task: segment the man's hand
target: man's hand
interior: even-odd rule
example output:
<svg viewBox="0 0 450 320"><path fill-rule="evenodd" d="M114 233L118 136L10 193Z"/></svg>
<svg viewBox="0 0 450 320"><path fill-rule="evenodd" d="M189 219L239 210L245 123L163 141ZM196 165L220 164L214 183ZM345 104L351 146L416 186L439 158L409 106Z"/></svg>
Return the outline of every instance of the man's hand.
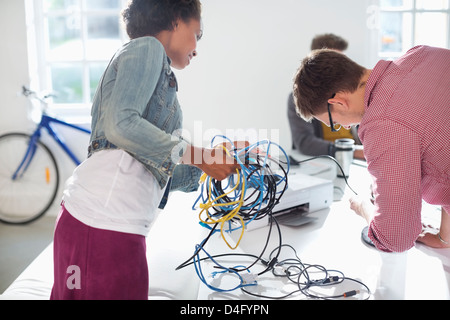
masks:
<svg viewBox="0 0 450 320"><path fill-rule="evenodd" d="M349 199L350 204L350 208L357 214L362 217L366 220L369 225L371 221L372 221L375 207L374 206L371 202L370 200L363 199L359 196L355 196Z"/></svg>
<svg viewBox="0 0 450 320"><path fill-rule="evenodd" d="M450 216L442 207L441 212L441 223L440 228L436 228L430 225L422 225L422 232L418 237L417 241L426 245L433 248L450 248Z"/></svg>
<svg viewBox="0 0 450 320"><path fill-rule="evenodd" d="M450 244L446 244L440 240L437 232L433 232L428 229L429 230L423 230L422 232L417 239L417 242L423 243L423 244L433 248L450 248Z"/></svg>

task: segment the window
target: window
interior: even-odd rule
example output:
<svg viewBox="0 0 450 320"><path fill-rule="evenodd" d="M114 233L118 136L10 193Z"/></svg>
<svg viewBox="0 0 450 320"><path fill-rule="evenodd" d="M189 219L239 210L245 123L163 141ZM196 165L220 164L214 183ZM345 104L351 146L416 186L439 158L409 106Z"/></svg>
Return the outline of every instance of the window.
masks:
<svg viewBox="0 0 450 320"><path fill-rule="evenodd" d="M56 96L53 100L52 107L57 114L64 116L71 116L75 114L88 116L92 100L99 81L112 56L128 38L122 27L120 12L126 4L126 0L29 0L27 13L33 15L33 30L35 34L34 43L30 44L30 49L37 53L35 60L37 78L33 86L45 90L55 92Z"/></svg>
<svg viewBox="0 0 450 320"><path fill-rule="evenodd" d="M449 0L379 0L379 17L378 54L380 59L395 59L412 47L416 45L427 45L446 48L450 47L450 9Z"/></svg>

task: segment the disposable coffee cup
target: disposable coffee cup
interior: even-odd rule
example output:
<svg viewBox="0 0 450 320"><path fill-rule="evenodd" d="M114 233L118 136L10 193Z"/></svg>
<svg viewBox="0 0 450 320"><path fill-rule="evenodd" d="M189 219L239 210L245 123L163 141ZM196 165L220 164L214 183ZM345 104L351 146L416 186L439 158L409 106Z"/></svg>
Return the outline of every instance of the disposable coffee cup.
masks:
<svg viewBox="0 0 450 320"><path fill-rule="evenodd" d="M337 161L341 167L343 171L343 173L339 167L337 169L337 177L349 177L350 166L353 160L353 157L355 141L352 139L345 139L339 139L335 140L335 157Z"/></svg>

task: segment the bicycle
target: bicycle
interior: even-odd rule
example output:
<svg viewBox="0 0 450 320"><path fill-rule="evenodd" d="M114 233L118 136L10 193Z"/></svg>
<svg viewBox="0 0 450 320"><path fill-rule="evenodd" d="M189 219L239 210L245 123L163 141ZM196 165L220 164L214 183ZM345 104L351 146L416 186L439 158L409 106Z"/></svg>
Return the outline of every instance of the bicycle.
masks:
<svg viewBox="0 0 450 320"><path fill-rule="evenodd" d="M22 94L29 99L38 100L42 108L40 121L32 134L17 132L6 133L0 136L0 221L9 224L26 224L34 221L43 216L53 203L57 194L60 181L60 175L57 163L54 156L48 147L41 140L42 132L45 128L49 135L65 152L75 164L79 165L80 161L65 143L52 126L54 124L65 126L89 134L90 130L64 121L51 116L46 112L48 105L47 100L52 96L51 94L41 97L35 92L23 86Z"/></svg>

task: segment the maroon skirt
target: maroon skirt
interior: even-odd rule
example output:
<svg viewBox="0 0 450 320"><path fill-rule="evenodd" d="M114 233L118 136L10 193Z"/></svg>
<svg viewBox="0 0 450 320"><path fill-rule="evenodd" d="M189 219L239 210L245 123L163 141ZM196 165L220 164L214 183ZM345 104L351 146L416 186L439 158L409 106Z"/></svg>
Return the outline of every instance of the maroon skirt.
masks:
<svg viewBox="0 0 450 320"><path fill-rule="evenodd" d="M149 284L148 279L148 268L146 256L146 244L144 236L99 229L90 227L82 223L70 215L70 214L63 206L56 226L54 238L54 283L51 295L51 300L144 300L148 299Z"/></svg>

